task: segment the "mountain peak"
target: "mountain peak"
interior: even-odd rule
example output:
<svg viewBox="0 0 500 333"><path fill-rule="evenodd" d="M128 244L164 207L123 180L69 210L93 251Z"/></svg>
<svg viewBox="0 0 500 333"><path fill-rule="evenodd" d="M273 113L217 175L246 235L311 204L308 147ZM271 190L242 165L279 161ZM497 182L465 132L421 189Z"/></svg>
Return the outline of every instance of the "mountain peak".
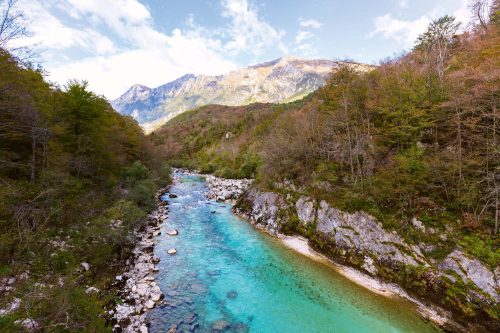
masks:
<svg viewBox="0 0 500 333"><path fill-rule="evenodd" d="M230 72L224 75L216 76L187 74L175 80L153 89L140 85L135 85L124 95L111 104L121 113L133 115L147 132L154 130L175 116L185 111L208 104L215 104L231 106L241 106L253 103L281 103L293 101L303 97L324 85L332 70L338 67L338 63L330 60L307 59L294 56L287 56Z"/></svg>

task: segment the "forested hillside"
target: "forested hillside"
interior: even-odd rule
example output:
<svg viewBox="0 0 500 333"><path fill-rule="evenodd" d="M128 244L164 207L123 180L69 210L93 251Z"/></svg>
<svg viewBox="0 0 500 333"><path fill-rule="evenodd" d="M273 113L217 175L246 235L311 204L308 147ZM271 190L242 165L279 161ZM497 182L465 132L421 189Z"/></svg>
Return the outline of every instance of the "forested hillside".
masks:
<svg viewBox="0 0 500 333"><path fill-rule="evenodd" d="M431 23L426 32L420 36L411 52L385 61L376 69L367 73L357 72L347 67L333 73L327 85L299 103L279 105L257 105L241 108L211 106L195 110L179 116L151 135L151 139L175 165L193 167L225 177L256 177L260 188L278 192L283 191L283 182L308 197L324 200L344 211L364 211L376 217L387 229L396 231L410 243L422 245L431 261L439 262L457 247L477 258L493 271L498 268L500 257L498 232L500 212L500 152L498 103L500 99L500 6L496 1L489 20L477 25L458 36L458 24L453 17L446 16ZM498 319L498 310L467 300L465 288L452 283L439 302L470 318L478 316L491 323ZM296 221L290 221L284 231L309 235ZM410 221L416 217L429 232L422 233L415 230ZM408 273L406 287L425 292L426 287L411 283L412 276ZM389 279L401 282L397 276Z"/></svg>
<svg viewBox="0 0 500 333"><path fill-rule="evenodd" d="M0 332L19 332L21 326L13 324L15 320L33 319L43 331L79 331L91 332L106 331L103 306L112 301L115 295L110 285L122 266L134 241L131 231L138 226L152 207L159 177L166 183L169 178L169 169L162 176L155 170L162 170L139 126L132 118L122 116L115 112L104 98L91 93L84 82L71 82L62 90L53 87L44 80L42 71L28 68L21 64L6 51L0 50L0 292L0 309L19 297L20 303L18 311L0 317ZM89 292L89 286L98 287L100 293Z"/></svg>

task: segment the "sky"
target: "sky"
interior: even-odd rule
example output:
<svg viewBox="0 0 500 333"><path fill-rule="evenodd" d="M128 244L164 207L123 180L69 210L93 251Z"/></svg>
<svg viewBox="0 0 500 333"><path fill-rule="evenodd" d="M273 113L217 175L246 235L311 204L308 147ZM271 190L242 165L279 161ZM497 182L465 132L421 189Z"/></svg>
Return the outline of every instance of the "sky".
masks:
<svg viewBox="0 0 500 333"><path fill-rule="evenodd" d="M153 87L169 82L187 73L213 75L219 75L235 69L287 56L328 59L347 59L372 64L410 49L418 35L423 32L431 20L446 14L453 14L461 21L468 21L468 0L380 0L374 1L348 0L107 0L18 0L18 6L29 18L33 37L16 42L35 47L39 54L38 61L46 71L48 79L62 87L71 79L88 80L90 89L113 101L135 83Z"/></svg>

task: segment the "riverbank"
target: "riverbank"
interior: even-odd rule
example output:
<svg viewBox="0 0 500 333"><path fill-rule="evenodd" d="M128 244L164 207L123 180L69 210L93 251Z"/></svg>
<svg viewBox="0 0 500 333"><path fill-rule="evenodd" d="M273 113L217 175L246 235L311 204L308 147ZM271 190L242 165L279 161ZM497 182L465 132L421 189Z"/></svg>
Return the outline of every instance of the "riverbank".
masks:
<svg viewBox="0 0 500 333"><path fill-rule="evenodd" d="M156 282L156 274L158 270L156 266L159 262L159 258L153 255L155 243L155 238L161 234L161 226L167 218L168 208L168 203L159 199L169 190L166 188L160 190L156 193L157 201L157 209L149 214L145 225L135 231L134 236L136 240L136 245L133 251L131 258L127 260L128 266L125 272L121 275L116 276L116 284L121 287L119 294L121 302L108 312L111 317L114 324L113 331L118 332L131 333L136 332L147 333L148 329L146 315L147 312L160 304L163 298L163 294Z"/></svg>
<svg viewBox="0 0 500 333"><path fill-rule="evenodd" d="M387 297L398 297L406 300L414 304L417 312L423 319L431 321L443 329L450 331L455 331L466 332L465 328L452 320L449 312L438 307L426 304L419 300L411 296L399 286L393 283L388 283L376 278L370 276L354 268L340 264L311 248L308 244L309 240L301 236L290 236L278 233L271 232L262 226L254 224L243 215L237 214L242 218L249 222L258 230L268 235L277 239L288 248L313 260L318 261L335 269L335 271L356 284L369 290L374 293Z"/></svg>
<svg viewBox="0 0 500 333"><path fill-rule="evenodd" d="M407 300L416 305L416 310L423 318L431 321L444 328L457 324L451 320L451 315L448 311L433 306L427 305L412 297L396 284L387 283L372 277L360 271L350 267L336 263L322 254L316 251L310 247L306 238L299 236L288 236L280 234L277 238L286 246L291 249L314 260L320 261L333 267L338 273L359 285L377 294L389 297L399 297Z"/></svg>

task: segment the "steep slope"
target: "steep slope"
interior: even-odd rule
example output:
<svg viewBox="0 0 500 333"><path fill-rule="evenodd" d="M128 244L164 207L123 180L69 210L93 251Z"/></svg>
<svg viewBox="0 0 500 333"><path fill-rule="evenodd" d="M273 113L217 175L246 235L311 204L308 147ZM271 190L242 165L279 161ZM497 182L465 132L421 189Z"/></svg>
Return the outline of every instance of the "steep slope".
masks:
<svg viewBox="0 0 500 333"><path fill-rule="evenodd" d="M193 108L209 104L217 104L231 106L246 105L252 103L278 103L291 101L299 99L322 86L332 71L342 63L328 60L310 60L292 57L286 57L269 62L230 72L226 75L216 76L195 75L189 74L169 83L153 89L140 85L135 85L119 98L111 103L123 115L132 115L148 133L154 130L176 115ZM361 71L369 70L371 66L356 64L349 65Z"/></svg>
<svg viewBox="0 0 500 333"><path fill-rule="evenodd" d="M500 79L500 19L496 25L485 31L472 32L450 38L449 51L444 64L436 65L435 57L440 55L432 48L423 48L394 59L367 73L341 68L334 72L326 84L303 100L288 104L254 104L242 107L208 106L187 112L168 122L150 138L173 165L193 168L223 177L236 178L255 177L254 187L240 199L237 210L251 221L273 232L299 234L309 239L312 246L332 259L363 270L368 274L398 284L413 296L447 309L467 332L498 332L500 293L500 146L498 138Z"/></svg>

